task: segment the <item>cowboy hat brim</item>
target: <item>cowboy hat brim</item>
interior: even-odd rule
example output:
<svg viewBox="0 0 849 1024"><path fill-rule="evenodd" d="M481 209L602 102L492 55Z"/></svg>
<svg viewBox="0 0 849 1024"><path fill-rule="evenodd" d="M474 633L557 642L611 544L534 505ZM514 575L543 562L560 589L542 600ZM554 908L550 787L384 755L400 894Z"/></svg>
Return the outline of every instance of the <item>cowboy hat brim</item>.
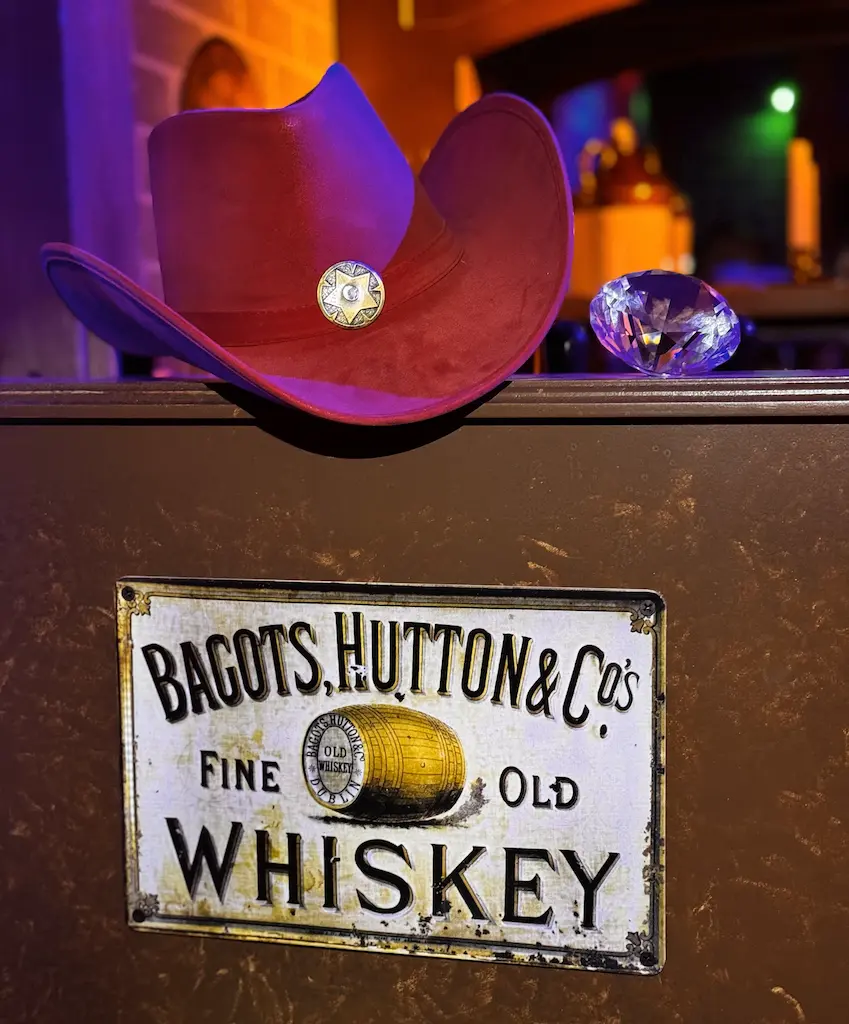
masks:
<svg viewBox="0 0 849 1024"><path fill-rule="evenodd" d="M347 423L387 425L428 419L456 410L489 393L520 367L540 345L556 317L568 286L573 226L571 198L559 148L547 122L536 109L514 96L490 95L455 117L436 145L420 174L420 183L461 244L462 256L446 275L415 296L393 307L390 293L380 317L366 328L351 331L340 329L301 342L293 339L225 348L115 268L76 247L51 243L42 249L43 268L63 301L90 331L119 350L152 356L172 355L216 377L322 417Z"/></svg>

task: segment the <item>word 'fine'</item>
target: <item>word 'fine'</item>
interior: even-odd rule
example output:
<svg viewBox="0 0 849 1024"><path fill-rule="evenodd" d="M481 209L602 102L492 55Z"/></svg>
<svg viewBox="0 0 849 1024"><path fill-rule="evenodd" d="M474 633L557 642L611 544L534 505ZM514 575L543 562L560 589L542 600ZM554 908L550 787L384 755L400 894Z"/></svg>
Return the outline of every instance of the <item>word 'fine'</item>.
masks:
<svg viewBox="0 0 849 1024"><path fill-rule="evenodd" d="M177 653L158 643L148 643L140 649L168 722L175 723L194 715L240 705L246 698L264 702L272 693L285 698L293 693L312 695L322 691L426 693L426 685L447 698L458 690L471 702L488 701L554 719L560 717L572 728L584 726L590 715L589 701L625 713L632 707L640 678L626 658L623 664L609 659L601 647L588 642L567 658L529 637L507 633L497 636L481 627L468 630L453 624L372 620L367 624L363 613L336 612L332 645L307 621L239 629L231 636L212 634L203 642L183 641ZM332 664L337 681L329 679L327 666Z"/></svg>

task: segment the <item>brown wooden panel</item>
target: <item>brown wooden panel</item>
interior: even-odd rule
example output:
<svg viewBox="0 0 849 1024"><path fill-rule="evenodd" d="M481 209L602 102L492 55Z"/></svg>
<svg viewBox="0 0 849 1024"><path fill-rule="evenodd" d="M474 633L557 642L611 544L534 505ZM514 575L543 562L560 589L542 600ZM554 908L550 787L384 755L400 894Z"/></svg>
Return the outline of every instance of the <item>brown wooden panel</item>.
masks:
<svg viewBox="0 0 849 1024"><path fill-rule="evenodd" d="M768 401L750 380L748 419L730 417L726 381L695 383L675 419L631 418L644 385L659 404L659 383L621 380L583 391L588 405L609 408L603 419L566 419L578 382L543 382L540 402L525 397L523 418L508 419L526 384L513 385L466 421L423 433L344 443L296 418L248 415L202 387L158 386L158 406L133 401L133 389L46 393L22 407L18 391L0 406L0 471L4 484L0 539L0 856L4 882L0 910L0 1018L5 1022L121 1021L127 1024L461 1022L764 1024L838 1024L846 1019L840 978L849 941L848 758L849 528L846 518L849 452L845 378L833 378L830 399L794 398L790 379ZM123 575L652 588L668 602L668 958L660 977L640 978L199 939L132 934L125 925L120 752L113 585Z"/></svg>

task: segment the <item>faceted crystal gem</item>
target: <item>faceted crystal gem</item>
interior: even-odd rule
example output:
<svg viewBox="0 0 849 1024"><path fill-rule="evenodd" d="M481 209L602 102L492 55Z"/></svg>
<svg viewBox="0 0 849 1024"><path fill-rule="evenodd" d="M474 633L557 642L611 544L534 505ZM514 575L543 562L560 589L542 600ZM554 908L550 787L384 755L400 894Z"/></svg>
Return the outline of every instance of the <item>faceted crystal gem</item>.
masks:
<svg viewBox="0 0 849 1024"><path fill-rule="evenodd" d="M646 374L665 376L699 375L711 370L728 360L741 342L739 320L720 294L697 278L666 271L653 270L626 275L605 284L590 304L590 320L593 330L603 346L627 364Z"/></svg>

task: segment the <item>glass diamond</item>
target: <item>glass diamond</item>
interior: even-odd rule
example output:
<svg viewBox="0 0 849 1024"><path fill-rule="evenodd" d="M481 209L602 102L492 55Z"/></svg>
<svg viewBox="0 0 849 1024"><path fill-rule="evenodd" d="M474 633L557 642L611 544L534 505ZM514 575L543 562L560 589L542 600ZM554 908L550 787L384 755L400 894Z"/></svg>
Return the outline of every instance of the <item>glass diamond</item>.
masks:
<svg viewBox="0 0 849 1024"><path fill-rule="evenodd" d="M604 285L590 304L590 321L594 332L603 346L627 364L646 374L662 376L678 376L702 374L722 364L733 355L740 342L740 327L738 318L720 294L697 278L662 270L651 270L622 276Z"/></svg>

